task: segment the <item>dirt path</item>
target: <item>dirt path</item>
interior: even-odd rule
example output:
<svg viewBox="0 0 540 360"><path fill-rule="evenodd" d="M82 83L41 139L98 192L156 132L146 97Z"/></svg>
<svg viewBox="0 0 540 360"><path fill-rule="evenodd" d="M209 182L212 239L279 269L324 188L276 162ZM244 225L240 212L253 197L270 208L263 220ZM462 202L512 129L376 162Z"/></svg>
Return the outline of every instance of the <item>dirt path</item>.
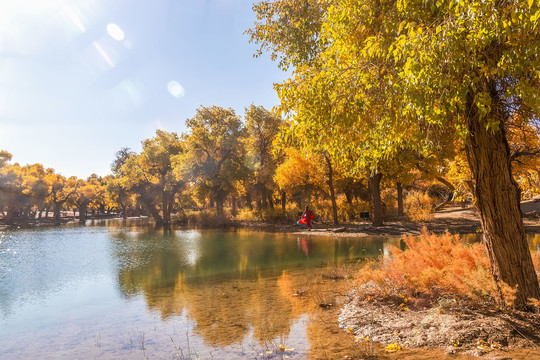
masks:
<svg viewBox="0 0 540 360"><path fill-rule="evenodd" d="M463 234L473 234L481 231L480 217L475 208L447 207L441 211L435 212L433 221L427 222L412 222L404 218L386 220L383 226L373 226L369 223L348 223L337 226L315 222L313 230L309 232L293 224L286 223L237 222L233 224L239 227L254 230L276 232L289 232L308 235L308 234L328 236L385 236L418 235L423 227L427 227L428 231L436 233L442 233L447 232ZM528 234L540 234L540 199L530 200L522 203L522 211L524 215L524 224Z"/></svg>

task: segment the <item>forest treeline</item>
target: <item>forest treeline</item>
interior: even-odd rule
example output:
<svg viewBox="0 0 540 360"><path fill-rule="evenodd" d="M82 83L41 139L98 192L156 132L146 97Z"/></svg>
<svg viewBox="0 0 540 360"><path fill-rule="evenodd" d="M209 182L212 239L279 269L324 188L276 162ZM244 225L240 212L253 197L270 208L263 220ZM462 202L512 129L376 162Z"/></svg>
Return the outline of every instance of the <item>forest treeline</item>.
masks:
<svg viewBox="0 0 540 360"><path fill-rule="evenodd" d="M118 216L149 215L157 222L168 224L173 213L176 220L184 221L190 216L201 221L220 223L229 218L248 220L293 219L306 203L313 207L322 220L336 223L357 220L359 212L373 212L373 206L380 206L380 218L372 218L373 222L382 223L384 217L407 214L412 220L429 220L433 210L451 201L462 204L472 203L472 182L463 150L449 139L439 150L427 156L413 151L401 151L382 165L375 180L368 167L356 174L344 163L337 162L322 148L306 148L296 139L284 136L291 126L264 107L252 105L246 109L243 119L232 110L215 106L200 107L194 117L186 121L186 131L180 134L158 130L153 138L142 141L142 150L138 154L125 147L118 151L111 166L111 174L102 177L94 174L85 179L64 176L41 164L21 165L11 162L11 154L5 151L0 153L0 209L5 223L41 218L48 213L59 223L63 211L70 210L70 215L84 222L88 214L114 214ZM539 161L533 150L540 148L539 134L535 126L515 120L509 130L514 160L514 175L521 187L523 197L528 198L540 193Z"/></svg>

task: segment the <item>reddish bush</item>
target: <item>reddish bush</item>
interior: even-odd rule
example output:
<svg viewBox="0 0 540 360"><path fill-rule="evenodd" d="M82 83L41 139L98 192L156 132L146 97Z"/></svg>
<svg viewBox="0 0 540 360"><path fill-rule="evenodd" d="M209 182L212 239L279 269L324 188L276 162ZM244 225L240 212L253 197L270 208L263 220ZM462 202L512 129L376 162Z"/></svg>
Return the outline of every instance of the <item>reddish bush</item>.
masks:
<svg viewBox="0 0 540 360"><path fill-rule="evenodd" d="M511 305L516 291L506 284L496 284L491 274L489 259L484 245L479 243L470 245L462 242L459 236L447 233L442 235L429 234L425 228L419 237L405 236L404 240L407 246L406 251L392 246L390 252L392 256L382 256L362 269L360 273L360 280L363 284L373 281L378 285L377 289L387 295L405 294L409 295L428 294L435 298L448 294L464 296L474 300L494 300L499 303ZM502 291L497 291L498 286Z"/></svg>

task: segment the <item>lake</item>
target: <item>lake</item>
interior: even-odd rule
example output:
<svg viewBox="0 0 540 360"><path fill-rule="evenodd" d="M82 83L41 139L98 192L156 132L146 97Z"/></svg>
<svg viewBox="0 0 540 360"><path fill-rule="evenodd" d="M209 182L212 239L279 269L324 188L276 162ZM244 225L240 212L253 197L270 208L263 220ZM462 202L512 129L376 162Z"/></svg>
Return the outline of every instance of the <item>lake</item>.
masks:
<svg viewBox="0 0 540 360"><path fill-rule="evenodd" d="M345 340L332 340L324 321L313 321L314 315L321 317L321 305L330 305L337 292L355 286L342 276L348 269L352 272L366 259L386 253L391 245L404 247L397 237L334 238L241 231L184 230L157 230L141 221L103 221L55 228L8 231L0 231L0 359L182 359L287 358L298 359L321 357L313 351L347 354L345 332L339 331ZM540 252L540 235L531 236L531 248L537 257ZM473 241L478 236L472 235L466 241Z"/></svg>
<svg viewBox="0 0 540 360"><path fill-rule="evenodd" d="M107 221L78 226L0 232L0 359L120 359L259 358L286 357L300 359L308 356L317 331L310 319L311 305L326 301L322 292L310 297L301 296L316 283L332 283L342 268L387 251L389 246L401 244L398 238L334 238L240 231L229 232L205 230L157 230L138 222Z"/></svg>

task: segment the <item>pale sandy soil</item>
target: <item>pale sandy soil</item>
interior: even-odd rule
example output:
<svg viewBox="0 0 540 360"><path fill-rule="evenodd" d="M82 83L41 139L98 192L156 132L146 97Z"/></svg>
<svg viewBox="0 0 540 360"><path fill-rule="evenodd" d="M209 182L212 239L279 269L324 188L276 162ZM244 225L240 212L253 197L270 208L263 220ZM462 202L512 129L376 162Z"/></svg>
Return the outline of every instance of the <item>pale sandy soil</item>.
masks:
<svg viewBox="0 0 540 360"><path fill-rule="evenodd" d="M479 357L489 359L540 359L540 314L520 312L515 310L501 310L495 307L472 305L461 299L448 297L440 299L435 305L426 307L414 305L415 299L408 299L407 308L399 304L404 298L384 299L363 298L352 290L338 318L339 326L356 337L359 342L373 341L382 345L397 344L410 351L416 349L419 353L417 358L428 359L438 358L440 353L457 356L461 358Z"/></svg>

